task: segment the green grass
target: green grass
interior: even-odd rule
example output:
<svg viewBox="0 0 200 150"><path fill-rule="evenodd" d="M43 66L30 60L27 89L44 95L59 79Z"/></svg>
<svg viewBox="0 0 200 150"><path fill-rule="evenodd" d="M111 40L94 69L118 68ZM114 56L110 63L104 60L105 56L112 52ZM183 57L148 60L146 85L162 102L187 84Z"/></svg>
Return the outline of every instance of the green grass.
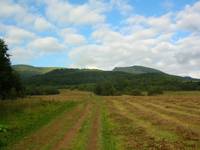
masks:
<svg viewBox="0 0 200 150"><path fill-rule="evenodd" d="M81 116L82 115L81 112L79 112L77 113L76 111L76 116L73 115L73 117L70 117L65 121L59 131L57 131L57 136L51 137L51 141L50 139L48 145L46 145L43 147L41 148L44 150L48 150L52 149L55 144L60 140L62 140L62 139L68 131L72 128L73 128L74 125ZM83 107L85 107L83 103L81 103L81 105L80 103L78 107L75 107L79 109L83 109ZM69 116L72 114L68 113L69 115Z"/></svg>
<svg viewBox="0 0 200 150"><path fill-rule="evenodd" d="M102 124L101 131L101 141L102 145L101 149L104 150L115 150L122 149L121 146L119 139L116 135L113 134L114 130L116 130L116 126L114 124L111 120L108 113L107 109L104 107L102 108L101 121L101 126Z"/></svg>
<svg viewBox="0 0 200 150"><path fill-rule="evenodd" d="M58 115L65 111L69 110L76 106L79 103L72 101L61 102L51 101L45 101L32 99L29 99L25 100L21 100L0 102L0 115L1 113L0 120L1 129L0 134L0 149L2 149L13 144L21 139L27 135L35 131L41 127L49 122Z"/></svg>
<svg viewBox="0 0 200 150"><path fill-rule="evenodd" d="M87 146L88 142L89 135L91 130L90 131L92 124L92 114L89 114L88 118L87 116L83 123L72 144L72 147L69 149L74 150L85 150Z"/></svg>
<svg viewBox="0 0 200 150"><path fill-rule="evenodd" d="M172 150L181 149L191 149L198 150L200 143L200 139L199 112L200 104L198 95L192 95L193 91L189 93L190 95L185 96L183 91L179 95L145 96L141 97L129 96L115 96L103 97L88 93L77 92L77 91L61 91L60 95L56 95L52 97L47 96L36 97L32 97L21 100L11 101L0 101L0 149L4 149L9 148L15 144L25 141L24 147L30 147L33 149L50 149L56 147L68 133L76 127L76 129L70 137L69 141L66 140L67 146L68 147L73 150L84 150L92 147L91 143L95 142L97 148L93 149L108 150L121 150L125 149L130 150L134 149L138 150L151 149L168 149ZM33 134L35 138L30 141L26 139L31 139ZM44 128L48 127L48 130L39 130ZM98 115L98 124L95 120ZM97 140L90 140L97 137ZM96 126L99 130L94 130ZM68 101L73 99L75 101ZM43 132L45 131L52 131L50 132ZM53 101L49 99L55 99Z"/></svg>

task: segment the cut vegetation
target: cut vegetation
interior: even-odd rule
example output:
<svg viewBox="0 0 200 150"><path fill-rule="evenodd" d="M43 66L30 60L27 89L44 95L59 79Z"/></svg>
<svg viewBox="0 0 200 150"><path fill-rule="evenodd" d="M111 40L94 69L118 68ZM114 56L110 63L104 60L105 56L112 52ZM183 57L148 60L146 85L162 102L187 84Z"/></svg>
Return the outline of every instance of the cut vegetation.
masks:
<svg viewBox="0 0 200 150"><path fill-rule="evenodd" d="M14 101L0 101L1 110L0 123L0 148L4 150L24 150L28 149L47 150L59 150L63 149L74 150L126 150L130 149L141 150L145 149L174 150L197 150L200 146L200 101L200 94L196 92L192 93L191 92L167 93L161 96L112 96L99 97L89 92L62 90L59 95L49 96L36 96Z"/></svg>

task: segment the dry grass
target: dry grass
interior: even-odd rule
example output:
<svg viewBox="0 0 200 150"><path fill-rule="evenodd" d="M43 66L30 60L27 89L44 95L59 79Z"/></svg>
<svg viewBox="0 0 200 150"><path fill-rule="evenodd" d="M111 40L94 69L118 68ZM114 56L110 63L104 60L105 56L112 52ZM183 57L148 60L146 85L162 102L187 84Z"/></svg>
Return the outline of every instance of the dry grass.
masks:
<svg viewBox="0 0 200 150"><path fill-rule="evenodd" d="M43 100L47 100L62 101L66 101L68 100L73 101L71 100L76 101L80 101L80 100L82 101L87 99L91 96L93 95L93 94L89 92L85 92L76 90L70 91L72 90L62 89L61 88L60 93L59 95L52 95L36 96L32 96L31 98L39 99Z"/></svg>
<svg viewBox="0 0 200 150"><path fill-rule="evenodd" d="M182 92L176 93L159 96L144 97L124 96L109 97L105 97L106 101L105 102L111 113L110 117L119 125L119 129L117 129L115 134L120 137L123 137L123 140L125 149L170 149L168 150L187 149L198 150L200 147L200 108L200 97L199 93L195 92L188 92L190 93Z"/></svg>
<svg viewBox="0 0 200 150"><path fill-rule="evenodd" d="M100 97L88 92L61 90L61 94L50 96L35 96L17 100L18 101L8 101L0 102L0 112L4 114L1 118L0 123L7 124L12 127L14 122L20 131L25 127L28 130L23 135L19 132L15 135L22 138L12 138L7 147L12 149L12 141L16 140L14 145L15 149L58 149L59 147L65 149L78 149L82 150L89 149L116 150L190 150L199 150L200 146L200 92L176 92L174 93L168 92L164 95L160 96L119 96ZM62 112L55 113L54 111L59 111L62 107ZM72 103L74 105L69 105L63 106L68 103ZM36 120L29 125L30 120ZM11 134L7 136L10 138Z"/></svg>

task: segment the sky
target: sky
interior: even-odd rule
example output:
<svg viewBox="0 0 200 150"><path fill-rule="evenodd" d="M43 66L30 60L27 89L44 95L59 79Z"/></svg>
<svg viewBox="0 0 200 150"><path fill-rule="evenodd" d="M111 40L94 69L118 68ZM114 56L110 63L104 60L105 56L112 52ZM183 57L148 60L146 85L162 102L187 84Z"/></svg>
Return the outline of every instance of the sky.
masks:
<svg viewBox="0 0 200 150"><path fill-rule="evenodd" d="M0 0L0 38L4 39L9 48L12 64L27 64L37 66L57 66L73 68L93 68L106 70L110 70L116 67L139 65L155 68L171 74L200 78L200 0L87 0Z"/></svg>

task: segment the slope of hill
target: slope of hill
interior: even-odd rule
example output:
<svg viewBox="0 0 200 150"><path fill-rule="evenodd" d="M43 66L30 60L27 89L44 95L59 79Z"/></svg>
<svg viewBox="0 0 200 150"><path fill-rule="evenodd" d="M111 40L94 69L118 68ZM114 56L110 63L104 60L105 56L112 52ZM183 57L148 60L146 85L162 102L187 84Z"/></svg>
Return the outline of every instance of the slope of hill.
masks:
<svg viewBox="0 0 200 150"><path fill-rule="evenodd" d="M112 70L115 71L119 71L128 73L137 74L152 73L164 73L162 71L155 69L142 66L132 66L128 67L116 67Z"/></svg>
<svg viewBox="0 0 200 150"><path fill-rule="evenodd" d="M18 72L22 78L26 78L31 77L37 75L45 74L46 73L56 69L60 69L57 67L36 67L28 65L14 65L12 66L14 70Z"/></svg>
<svg viewBox="0 0 200 150"><path fill-rule="evenodd" d="M134 74L117 71L107 71L83 69L57 69L47 73L30 77L24 81L26 85L39 86L41 85L58 87L86 85L90 84L95 85L99 83L109 82L110 83L119 91L125 91L128 89L138 89L145 90L153 88L159 88L165 90L189 90L200 89L200 83L192 80L192 79L188 81L188 80L183 77L176 76L163 73L154 73Z"/></svg>
<svg viewBox="0 0 200 150"><path fill-rule="evenodd" d="M111 81L116 80L116 78L128 79L132 78L132 74L121 72L103 71L99 70L81 69L57 69L55 70L54 70L45 74L41 75L34 76L28 79L28 83L34 84L61 85L70 85L81 84L94 83L107 81Z"/></svg>
<svg viewBox="0 0 200 150"><path fill-rule="evenodd" d="M21 76L25 86L52 86L60 88L72 86L79 87L81 86L85 90L94 88L96 84L108 82L112 84L117 90L121 92L133 89L137 89L146 90L153 88L159 88L165 90L193 90L200 89L200 80L196 80L192 78L189 79L184 77L177 76L166 74L158 70L150 68L139 66L127 67L115 68L114 71L107 71L88 69L71 69L52 67L36 67L25 65L14 65L13 67Z"/></svg>

